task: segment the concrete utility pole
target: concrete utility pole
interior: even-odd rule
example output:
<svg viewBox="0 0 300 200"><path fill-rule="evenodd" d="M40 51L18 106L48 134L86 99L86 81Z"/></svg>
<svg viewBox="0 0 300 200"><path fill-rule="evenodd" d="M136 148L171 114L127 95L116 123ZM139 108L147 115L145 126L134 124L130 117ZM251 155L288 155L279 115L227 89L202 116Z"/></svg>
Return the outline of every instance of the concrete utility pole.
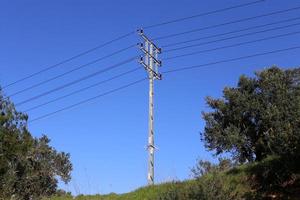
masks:
<svg viewBox="0 0 300 200"><path fill-rule="evenodd" d="M162 66L161 65L161 61L157 59L159 54L161 53L161 49L156 46L148 37L146 37L142 29L141 29L137 31L141 37L143 41L144 42L139 44L140 48L144 55L140 58L140 63L145 69L148 73L149 81L149 118L148 143L147 148L149 156L148 161L148 177L147 175L148 184L150 185L154 184L154 152L155 148L154 143L154 130L153 126L154 118L153 114L154 106L153 100L154 94L154 79L161 80L162 78L161 74L158 71L158 67Z"/></svg>

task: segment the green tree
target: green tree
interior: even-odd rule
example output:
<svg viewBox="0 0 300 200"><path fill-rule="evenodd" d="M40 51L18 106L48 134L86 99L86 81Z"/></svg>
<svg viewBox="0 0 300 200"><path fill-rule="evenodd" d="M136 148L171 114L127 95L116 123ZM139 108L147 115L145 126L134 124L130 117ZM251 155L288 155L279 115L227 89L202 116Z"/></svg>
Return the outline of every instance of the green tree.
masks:
<svg viewBox="0 0 300 200"><path fill-rule="evenodd" d="M70 155L63 152L57 152L54 148L49 145L50 140L45 135L40 138L34 138L27 129L27 124L28 116L20 112L17 112L12 102L7 98L3 96L0 90L0 199L20 199L24 200L31 199L39 199L44 196L49 196L53 194L57 191L57 178L60 177L62 181L67 182L71 179L70 173L72 169L72 166L70 162Z"/></svg>
<svg viewBox="0 0 300 200"><path fill-rule="evenodd" d="M216 99L209 97L206 99L207 103L212 110L211 112L203 112L203 117L206 122L205 130L201 135L206 147L210 150L214 150L217 156L223 153L231 153L236 160L240 162L251 161L259 161L265 158L269 155L290 156L299 155L300 127L300 69L295 69L283 70L277 67L273 67L256 73L254 77L241 76L236 87L226 87L223 92L223 98Z"/></svg>
<svg viewBox="0 0 300 200"><path fill-rule="evenodd" d="M195 178L199 178L207 174L212 173L223 172L228 170L231 169L237 165L234 163L229 159L224 158L220 158L218 159L219 163L215 164L209 161L203 160L198 160L197 164L191 169L192 175Z"/></svg>

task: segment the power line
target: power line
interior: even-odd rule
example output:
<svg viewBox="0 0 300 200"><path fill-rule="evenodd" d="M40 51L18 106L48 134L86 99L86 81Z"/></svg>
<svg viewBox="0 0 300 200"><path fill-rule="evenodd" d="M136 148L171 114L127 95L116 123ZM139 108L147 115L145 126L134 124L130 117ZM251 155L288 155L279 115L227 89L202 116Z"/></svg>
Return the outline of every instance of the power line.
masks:
<svg viewBox="0 0 300 200"><path fill-rule="evenodd" d="M33 119L29 121L29 123L42 119L60 112L71 109L72 108L91 101L104 96L111 94L129 87L135 85L148 79L149 78L144 78L136 81L132 82L128 84L117 88L106 92L101 94L84 100L66 107L63 108L47 114L41 116Z"/></svg>
<svg viewBox="0 0 300 200"><path fill-rule="evenodd" d="M272 51L255 54L244 56L236 58L228 59L214 62L203 64L191 66L178 68L176 69L170 70L163 72L163 74L172 73L180 71L189 70L193 69L200 68L213 65L224 63L231 62L239 60L261 56L278 53L281 52L289 51L297 49L300 49L300 46L294 46L296 47L292 47L284 49L280 49Z"/></svg>
<svg viewBox="0 0 300 200"><path fill-rule="evenodd" d="M170 70L163 72L165 74L172 73L180 71L189 70L200 68L202 67L214 65L222 63L231 62L239 60L261 56L278 53L281 52L289 51L297 49L300 49L300 46L294 46L296 47L292 47L284 49L280 49L272 51L249 55L236 58L228 59L209 63L198 65L191 66L178 68L176 69ZM131 83L109 91L88 99L79 102L55 111L41 116L29 121L31 124L31 122L39 120L55 114L72 108L88 102L101 97L118 91L129 87L137 84L148 79L149 78L144 78L139 80L138 80Z"/></svg>
<svg viewBox="0 0 300 200"><path fill-rule="evenodd" d="M123 39L132 35L136 33L133 31L128 33L127 33L116 38L99 45L93 48L87 50L71 57L61 61L53 65L47 67L39 71L33 73L17 80L8 84L4 86L3 85L3 89L11 86L28 79L54 68L64 64L82 56L104 47L115 42Z"/></svg>
<svg viewBox="0 0 300 200"><path fill-rule="evenodd" d="M55 88L51 90L47 91L35 96L20 102L14 105L18 106L26 103L31 101L42 97L49 94L60 90L70 86L76 84L80 82L98 75L113 69L117 67L119 67L136 59L138 58L135 56L126 60L116 64L100 70L88 75L81 78L68 83Z"/></svg>
<svg viewBox="0 0 300 200"><path fill-rule="evenodd" d="M248 21L260 18L274 15L288 12L300 9L300 6L296 7L295 7L288 9L278 11L265 14L255 16L241 19L232 21L219 24L208 26L200 28L194 29L187 31L176 33L171 34L163 36L158 37L153 39L154 40L159 40L173 37L181 35L187 34L204 30L220 27L237 23L242 22Z"/></svg>
<svg viewBox="0 0 300 200"><path fill-rule="evenodd" d="M193 52L185 54L174 56L169 57L162 59L165 60L171 60L177 58L189 56L202 53L210 52L214 51L219 50L230 48L244 45L269 40L277 38L289 36L293 35L298 34L300 33L300 31L296 32L294 32L285 34L277 35L271 37L267 37L260 39L248 41L240 43L232 44L233 45L228 45L220 47L214 48L198 51Z"/></svg>
<svg viewBox="0 0 300 200"><path fill-rule="evenodd" d="M136 46L137 45L130 45L130 46L120 49L112 53L102 57L96 59L90 62L79 66L75 68L58 75L40 82L30 86L24 89L18 91L10 95L8 95L8 97L12 97L16 95L20 94L32 89L40 86L47 83L55 80L62 77L79 70L92 64L94 64L100 61L118 54L132 48Z"/></svg>
<svg viewBox="0 0 300 200"><path fill-rule="evenodd" d="M209 15L217 13L219 13L230 10L244 7L260 3L264 2L266 0L257 0L259 1L255 1L247 3L237 5L224 8L207 12L198 14L196 15L180 18L164 22L151 25L143 27L144 29L148 29L165 25L178 22L187 20L200 17Z"/></svg>
<svg viewBox="0 0 300 200"><path fill-rule="evenodd" d="M255 34L268 32L270 31L282 29L295 26L300 25L300 23L295 23L290 25L278 27L265 30L253 32L240 35L224 38L216 40L194 44L181 47L171 49L163 51L166 52L168 52L180 50L193 47L209 44L219 42L228 40L233 39L239 38L251 35L255 35Z"/></svg>
<svg viewBox="0 0 300 200"><path fill-rule="evenodd" d="M205 39L213 38L215 37L227 35L229 34L241 32L258 28L260 28L268 26L282 23L289 22L293 21L298 20L300 19L300 17L295 17L297 18L292 18L280 21L269 23L261 25L257 25L255 26L249 27L242 29L231 31L223 33L216 34L202 37L200 38L193 39L180 42L173 43L161 46L163 47L163 48L177 45L186 43L200 40Z"/></svg>
<svg viewBox="0 0 300 200"><path fill-rule="evenodd" d="M23 111L26 112L31 111L41 107L57 101L68 97L84 91L97 86L103 84L121 77L134 72L142 68L138 67L120 74L112 77L108 79L101 81L86 87L80 89L54 99L41 104L37 105Z"/></svg>

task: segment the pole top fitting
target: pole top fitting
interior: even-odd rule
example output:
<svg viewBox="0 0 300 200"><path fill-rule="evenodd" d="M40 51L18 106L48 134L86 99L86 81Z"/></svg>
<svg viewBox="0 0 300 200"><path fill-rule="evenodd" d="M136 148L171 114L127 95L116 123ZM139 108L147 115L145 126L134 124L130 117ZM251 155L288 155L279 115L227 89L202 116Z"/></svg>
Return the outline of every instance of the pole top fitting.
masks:
<svg viewBox="0 0 300 200"><path fill-rule="evenodd" d="M143 35L144 34L144 30L142 28L138 28L140 29L137 29L137 33L140 35Z"/></svg>
<svg viewBox="0 0 300 200"><path fill-rule="evenodd" d="M137 42L137 48L138 46L141 50L144 46L144 44L139 42L138 44Z"/></svg>
<svg viewBox="0 0 300 200"><path fill-rule="evenodd" d="M142 56L141 55L138 59L138 60L141 65L144 61Z"/></svg>
<svg viewBox="0 0 300 200"><path fill-rule="evenodd" d="M162 74L158 74L158 80L162 80Z"/></svg>
<svg viewBox="0 0 300 200"><path fill-rule="evenodd" d="M157 50L157 53L161 54L162 53L162 49L160 48L155 49Z"/></svg>

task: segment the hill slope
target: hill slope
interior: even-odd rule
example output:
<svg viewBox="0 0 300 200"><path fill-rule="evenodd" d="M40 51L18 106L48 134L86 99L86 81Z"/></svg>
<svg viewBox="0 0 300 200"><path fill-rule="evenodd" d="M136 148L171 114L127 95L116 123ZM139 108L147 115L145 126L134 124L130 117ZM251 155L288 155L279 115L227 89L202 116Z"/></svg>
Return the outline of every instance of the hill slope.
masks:
<svg viewBox="0 0 300 200"><path fill-rule="evenodd" d="M89 196L79 196L74 199L78 200L185 200L189 199L194 200L209 200L213 199L217 200L240 199L287 199L296 200L300 199L300 186L299 161L295 160L291 160L288 162L277 157L271 157L259 163L246 164L223 172L211 172L203 176L196 180L191 180L179 182L166 183L157 185L140 188L132 192L124 194L95 195ZM72 197L54 197L50 200L68 200L73 199Z"/></svg>

